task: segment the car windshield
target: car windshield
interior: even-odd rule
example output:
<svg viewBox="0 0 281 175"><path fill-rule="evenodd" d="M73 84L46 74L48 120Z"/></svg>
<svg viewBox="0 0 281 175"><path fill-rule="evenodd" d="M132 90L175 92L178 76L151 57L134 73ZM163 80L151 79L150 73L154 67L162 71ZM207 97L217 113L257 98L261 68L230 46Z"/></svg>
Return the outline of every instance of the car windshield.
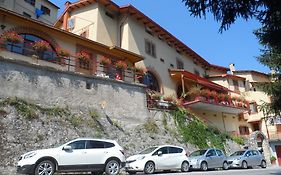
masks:
<svg viewBox="0 0 281 175"><path fill-rule="evenodd" d="M246 152L244 151L237 151L232 154L229 156L240 156L244 154Z"/></svg>
<svg viewBox="0 0 281 175"><path fill-rule="evenodd" d="M196 151L190 154L189 156L191 157L200 156L204 155L207 150L200 150Z"/></svg>
<svg viewBox="0 0 281 175"><path fill-rule="evenodd" d="M157 148L159 147L151 147L149 148L148 148L140 152L139 154L147 154L152 152Z"/></svg>

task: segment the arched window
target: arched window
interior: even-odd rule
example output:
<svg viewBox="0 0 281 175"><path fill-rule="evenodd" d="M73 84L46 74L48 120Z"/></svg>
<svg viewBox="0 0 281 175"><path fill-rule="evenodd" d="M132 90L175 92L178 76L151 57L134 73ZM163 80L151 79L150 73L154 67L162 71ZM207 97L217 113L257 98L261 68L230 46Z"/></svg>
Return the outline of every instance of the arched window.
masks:
<svg viewBox="0 0 281 175"><path fill-rule="evenodd" d="M155 91L160 92L160 89L157 78L150 72L147 72L144 77L143 80L143 84L147 85L147 89L148 88Z"/></svg>
<svg viewBox="0 0 281 175"><path fill-rule="evenodd" d="M17 44L9 43L7 44L7 48L9 51L24 55L29 56L36 54L32 46L34 42L43 40L44 42L45 40L37 36L30 34L20 34L20 35L24 40L24 42L22 43ZM54 48L50 44L51 48L46 51L45 51L40 55L40 59L53 62L56 61L57 56Z"/></svg>

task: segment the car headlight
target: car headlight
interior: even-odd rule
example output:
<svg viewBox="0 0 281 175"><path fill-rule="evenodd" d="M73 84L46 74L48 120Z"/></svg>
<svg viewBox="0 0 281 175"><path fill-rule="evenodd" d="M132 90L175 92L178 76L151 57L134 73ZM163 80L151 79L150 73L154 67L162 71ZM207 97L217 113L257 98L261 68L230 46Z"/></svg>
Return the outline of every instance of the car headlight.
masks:
<svg viewBox="0 0 281 175"><path fill-rule="evenodd" d="M138 157L137 160L142 160L146 157L144 156L140 156L142 157Z"/></svg>
<svg viewBox="0 0 281 175"><path fill-rule="evenodd" d="M24 156L24 159L30 158L36 155L38 153L34 152L31 152L27 154Z"/></svg>

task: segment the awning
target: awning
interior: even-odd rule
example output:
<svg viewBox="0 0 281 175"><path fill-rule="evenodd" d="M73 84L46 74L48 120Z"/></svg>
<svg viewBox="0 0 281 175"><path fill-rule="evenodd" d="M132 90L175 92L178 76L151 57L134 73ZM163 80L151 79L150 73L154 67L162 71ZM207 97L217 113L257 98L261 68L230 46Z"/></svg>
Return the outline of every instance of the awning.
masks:
<svg viewBox="0 0 281 175"><path fill-rule="evenodd" d="M206 101L196 100L195 101L189 102L184 103L183 105L186 107L188 107L196 109L200 109L204 110L220 112L225 113L234 114L238 114L249 111L248 110L248 109L240 107L236 107L231 105L225 105L217 103L211 103Z"/></svg>
<svg viewBox="0 0 281 175"><path fill-rule="evenodd" d="M175 76L183 75L183 78L190 81L193 81L205 87L208 87L210 89L221 91L227 92L230 91L229 89L224 87L209 80L205 78L204 78L192 73L185 70L177 69L170 69L170 74L172 77Z"/></svg>

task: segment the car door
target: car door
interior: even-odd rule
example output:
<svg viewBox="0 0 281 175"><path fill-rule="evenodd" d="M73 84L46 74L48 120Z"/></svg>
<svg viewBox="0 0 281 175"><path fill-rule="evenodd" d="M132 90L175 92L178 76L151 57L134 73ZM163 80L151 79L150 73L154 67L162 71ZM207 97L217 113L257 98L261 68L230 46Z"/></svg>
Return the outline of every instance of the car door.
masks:
<svg viewBox="0 0 281 175"><path fill-rule="evenodd" d="M104 143L103 141L91 140L87 140L86 143L86 153L85 157L89 166L90 169L102 169L104 164L106 160L105 159L109 153L109 152L107 148L105 148Z"/></svg>
<svg viewBox="0 0 281 175"><path fill-rule="evenodd" d="M67 150L62 149L59 153L58 160L58 166L59 170L66 170L64 171L87 169L87 159L85 158L86 152L86 141L84 140L79 140L70 143L66 145L71 147L73 149Z"/></svg>
<svg viewBox="0 0 281 175"><path fill-rule="evenodd" d="M253 164L253 157L252 152L253 151L249 150L245 153L245 159L248 165L248 166L252 166Z"/></svg>
<svg viewBox="0 0 281 175"><path fill-rule="evenodd" d="M211 149L206 152L206 156L204 157L206 157L206 161L208 165L209 168L214 168L216 166L218 159L217 161L217 156L215 150L213 149Z"/></svg>
<svg viewBox="0 0 281 175"><path fill-rule="evenodd" d="M259 152L255 150L252 151L253 157L253 165L256 166L261 164L261 161Z"/></svg>
<svg viewBox="0 0 281 175"><path fill-rule="evenodd" d="M176 169L180 168L183 161L183 150L182 148L174 147L170 146L169 148L168 146L169 152L169 165L170 169Z"/></svg>
<svg viewBox="0 0 281 175"><path fill-rule="evenodd" d="M220 150L216 150L217 156L217 157L216 167L222 167L223 165L224 160L225 162L225 157L224 153Z"/></svg>
<svg viewBox="0 0 281 175"><path fill-rule="evenodd" d="M152 156L152 160L153 160L155 164L155 168L159 170L162 170L169 169L170 165L168 150L168 147L166 146L164 147L162 147L158 149L154 152ZM158 154L161 150L162 154L158 155Z"/></svg>

